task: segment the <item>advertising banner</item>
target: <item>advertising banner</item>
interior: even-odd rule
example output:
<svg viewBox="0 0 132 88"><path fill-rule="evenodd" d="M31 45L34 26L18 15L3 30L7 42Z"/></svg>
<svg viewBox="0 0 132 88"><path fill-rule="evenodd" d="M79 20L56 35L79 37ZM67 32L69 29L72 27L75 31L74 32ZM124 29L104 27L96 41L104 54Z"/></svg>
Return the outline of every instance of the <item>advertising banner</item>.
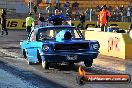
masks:
<svg viewBox="0 0 132 88"><path fill-rule="evenodd" d="M9 29L26 29L26 23L25 19L7 19L6 23L6 27Z"/></svg>

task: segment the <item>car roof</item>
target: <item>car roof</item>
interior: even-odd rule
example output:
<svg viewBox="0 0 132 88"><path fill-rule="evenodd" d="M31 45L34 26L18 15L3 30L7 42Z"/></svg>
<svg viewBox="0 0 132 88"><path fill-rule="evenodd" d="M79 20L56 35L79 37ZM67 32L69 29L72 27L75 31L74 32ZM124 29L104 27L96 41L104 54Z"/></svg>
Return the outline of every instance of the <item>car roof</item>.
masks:
<svg viewBox="0 0 132 88"><path fill-rule="evenodd" d="M65 25L58 25L56 26L50 26L38 27L37 27L32 30L40 30L47 29L56 28L54 29L59 28L75 28L75 26Z"/></svg>

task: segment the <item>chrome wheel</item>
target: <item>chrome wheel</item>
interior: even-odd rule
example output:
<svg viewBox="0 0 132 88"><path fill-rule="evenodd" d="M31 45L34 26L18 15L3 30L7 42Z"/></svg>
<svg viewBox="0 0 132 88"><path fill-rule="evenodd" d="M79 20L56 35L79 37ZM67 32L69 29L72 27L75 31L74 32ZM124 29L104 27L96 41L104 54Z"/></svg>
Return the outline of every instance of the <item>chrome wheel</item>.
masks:
<svg viewBox="0 0 132 88"><path fill-rule="evenodd" d="M42 67L45 69L49 69L49 63L46 61L42 61Z"/></svg>
<svg viewBox="0 0 132 88"><path fill-rule="evenodd" d="M85 66L87 67L91 67L93 62L93 60L86 60L88 61L84 61Z"/></svg>
<svg viewBox="0 0 132 88"><path fill-rule="evenodd" d="M33 65L33 63L28 60L29 61L27 61L29 65Z"/></svg>

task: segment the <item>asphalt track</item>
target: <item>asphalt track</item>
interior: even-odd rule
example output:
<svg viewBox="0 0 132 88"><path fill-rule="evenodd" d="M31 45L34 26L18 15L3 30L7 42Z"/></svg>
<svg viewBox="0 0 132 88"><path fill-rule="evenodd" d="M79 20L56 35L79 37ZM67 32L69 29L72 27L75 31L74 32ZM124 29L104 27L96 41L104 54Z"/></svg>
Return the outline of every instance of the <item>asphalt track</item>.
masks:
<svg viewBox="0 0 132 88"><path fill-rule="evenodd" d="M22 40L26 39L26 32L24 31L16 30L18 31L13 30L15 31L10 30L9 33L9 35L5 35L1 36L0 34L0 70L4 71L12 76L18 78L14 81L17 81L19 78L19 86L12 83L12 87L11 85L3 84L6 83L6 80L2 80L8 77L5 75L3 75L3 79L1 77L0 80L0 88L43 88L132 88L132 83L126 84L86 84L81 86L76 83L76 77L78 74L78 69L79 65L85 66L81 63L77 64L73 67L72 68L66 65L59 66L61 65L54 66L54 65L48 70L43 70L40 64L34 65L28 65L26 61L21 54L20 47L19 49L19 44L20 40ZM94 59L94 63L93 67L89 68L84 67L84 68L88 74L128 74L132 75L132 61L126 60L121 60L116 58L108 57L107 57L100 55L95 61ZM10 78L8 78L9 81L13 80Z"/></svg>

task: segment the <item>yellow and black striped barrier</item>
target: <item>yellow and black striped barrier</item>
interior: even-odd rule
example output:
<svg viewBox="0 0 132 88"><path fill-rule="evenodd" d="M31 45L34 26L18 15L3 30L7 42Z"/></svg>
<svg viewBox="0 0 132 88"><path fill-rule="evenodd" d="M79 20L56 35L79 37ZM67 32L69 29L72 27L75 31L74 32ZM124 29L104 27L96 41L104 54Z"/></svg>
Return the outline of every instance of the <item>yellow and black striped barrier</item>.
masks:
<svg viewBox="0 0 132 88"><path fill-rule="evenodd" d="M6 27L9 29L13 29L11 30L16 29L25 29L26 28L26 24L24 23L26 23L25 19L7 19L6 23ZM116 24L120 27L119 28L126 30L128 30L128 29L131 23L129 22L109 22L109 24L107 25ZM95 28L96 24L96 22L85 22L85 29L86 27L87 26ZM77 26L79 25L79 21L71 21L71 24Z"/></svg>
<svg viewBox="0 0 132 88"><path fill-rule="evenodd" d="M7 19L6 23L6 27L9 29L26 29L26 24L25 19Z"/></svg>

